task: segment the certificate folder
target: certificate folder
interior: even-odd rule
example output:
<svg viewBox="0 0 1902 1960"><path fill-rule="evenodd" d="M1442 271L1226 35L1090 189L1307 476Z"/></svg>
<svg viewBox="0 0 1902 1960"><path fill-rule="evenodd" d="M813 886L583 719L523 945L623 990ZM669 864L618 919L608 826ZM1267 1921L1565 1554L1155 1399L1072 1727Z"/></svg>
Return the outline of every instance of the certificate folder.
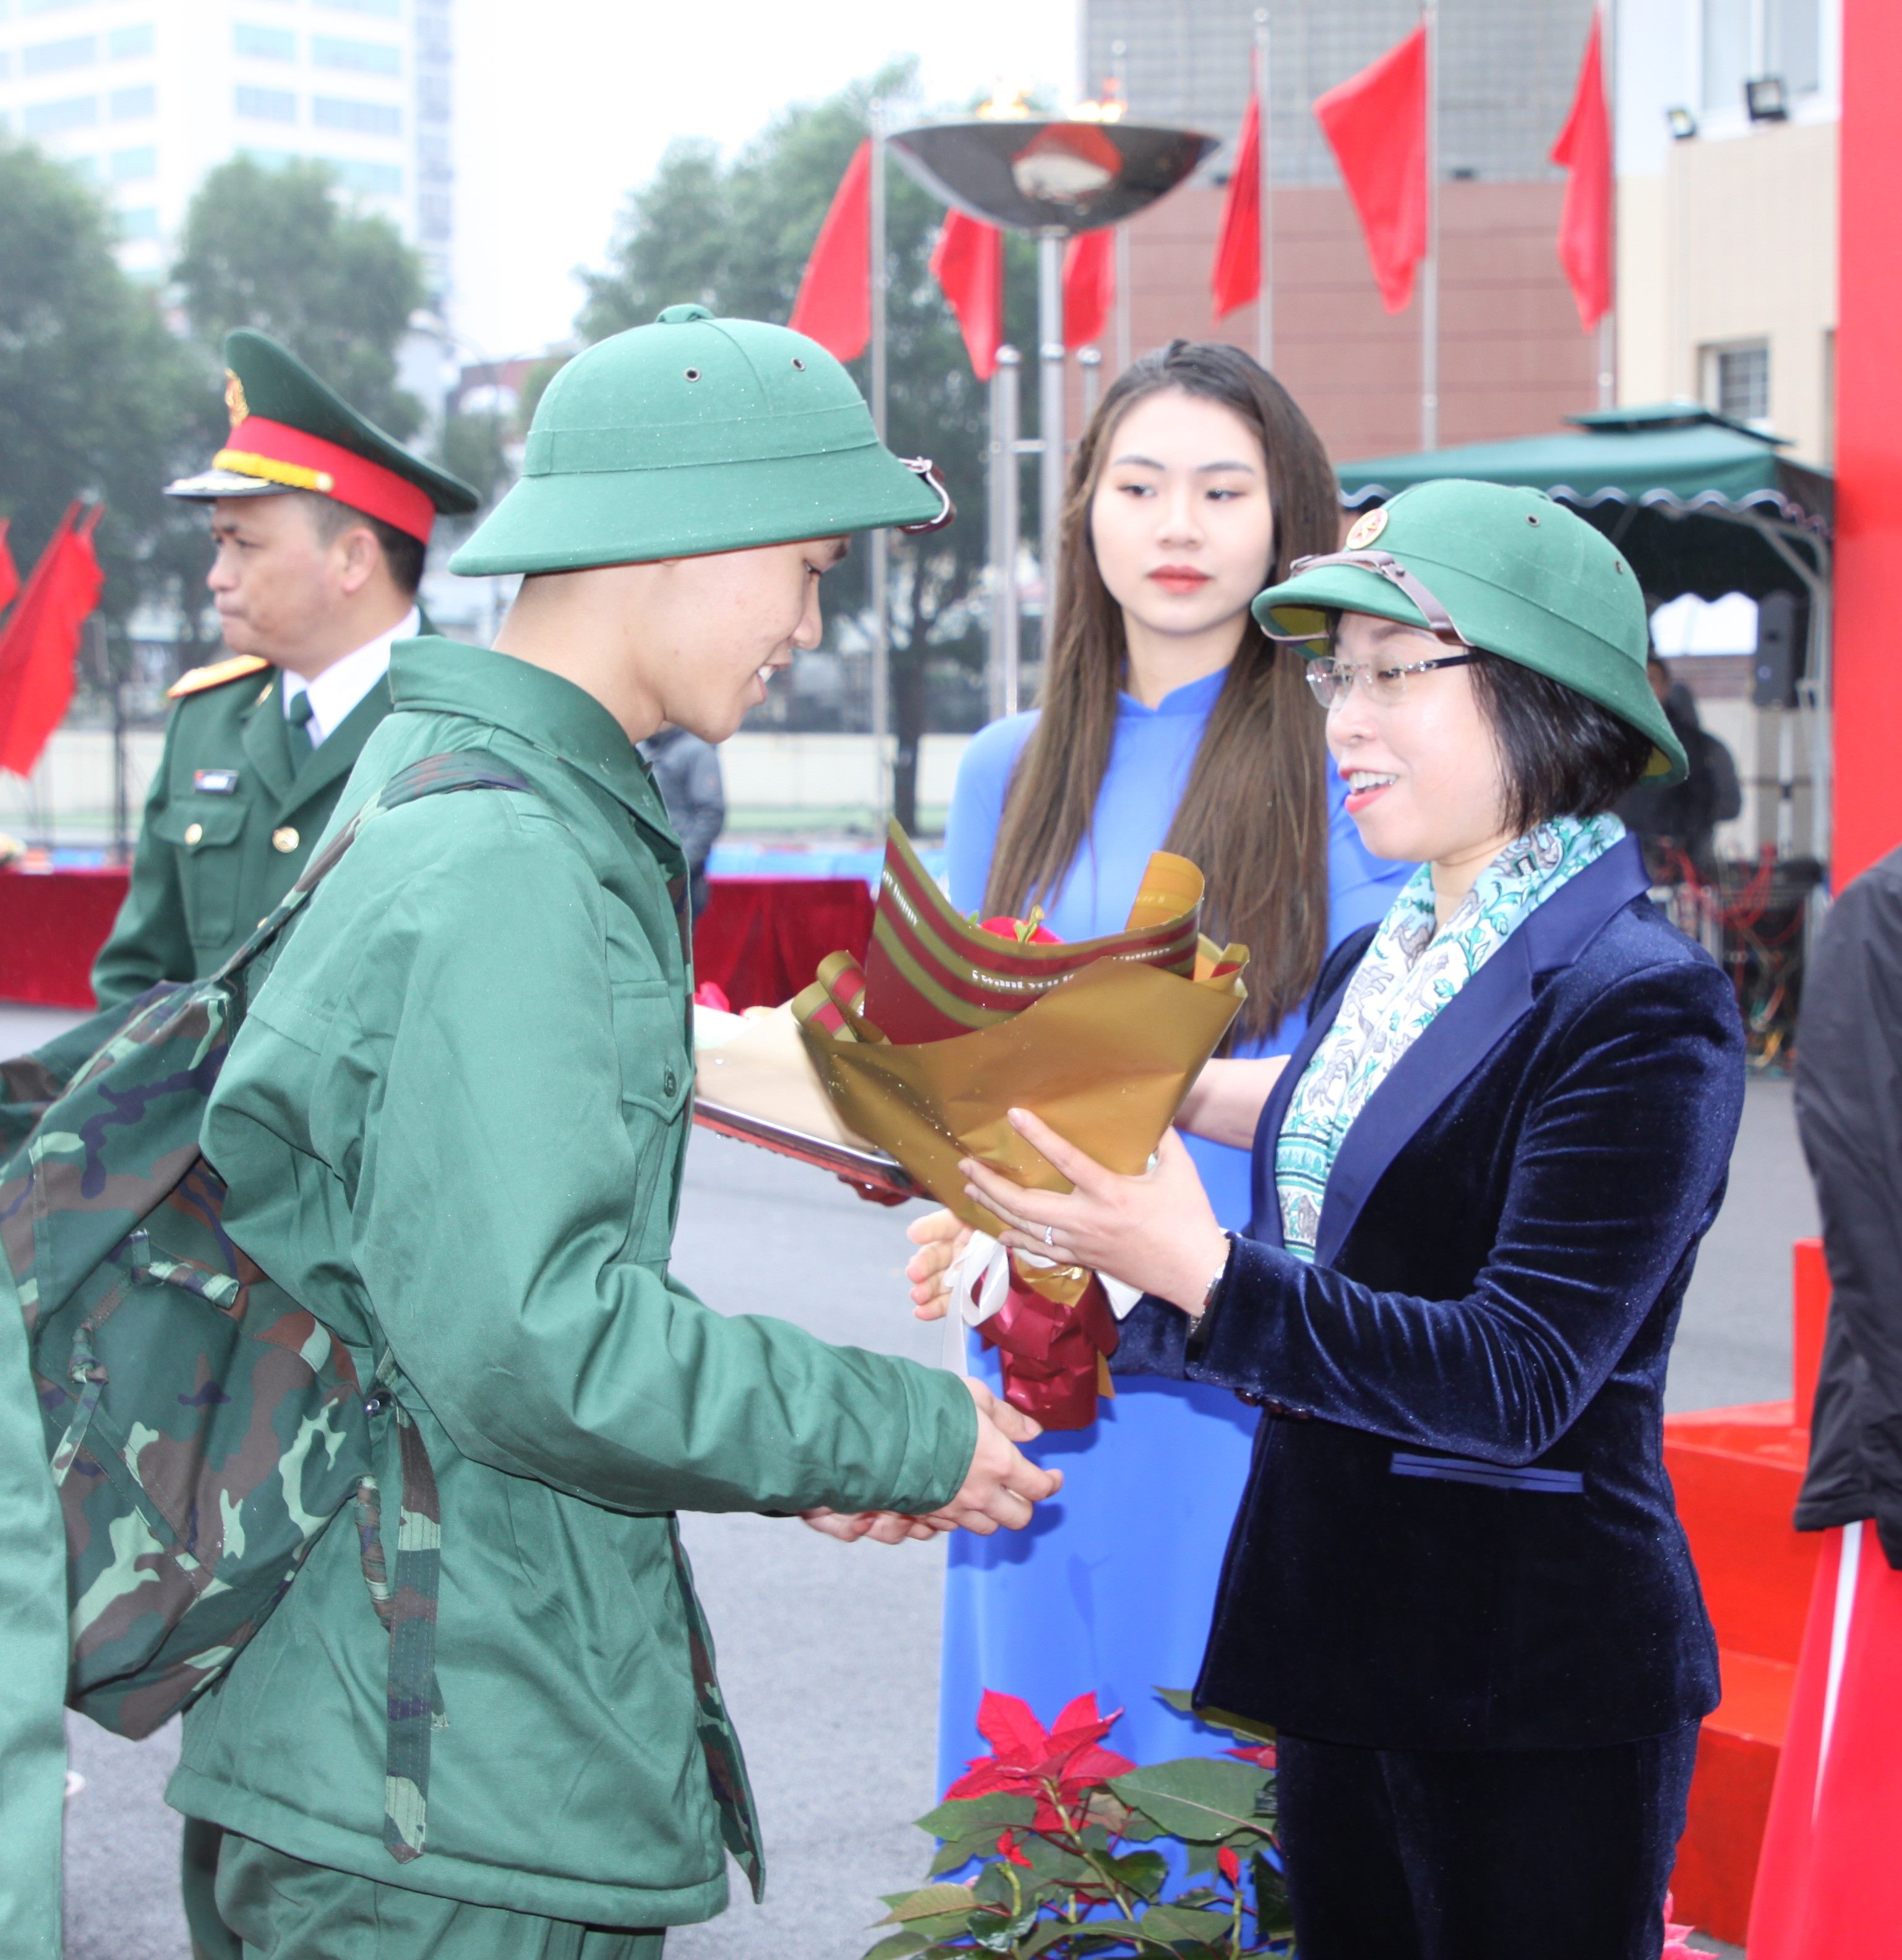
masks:
<svg viewBox="0 0 1902 1960"><path fill-rule="evenodd" d="M895 1160L869 1145L857 1147L813 1135L762 1118L698 1099L694 1109L695 1123L714 1133L762 1147L774 1152L903 1199L923 1195L919 1187Z"/></svg>

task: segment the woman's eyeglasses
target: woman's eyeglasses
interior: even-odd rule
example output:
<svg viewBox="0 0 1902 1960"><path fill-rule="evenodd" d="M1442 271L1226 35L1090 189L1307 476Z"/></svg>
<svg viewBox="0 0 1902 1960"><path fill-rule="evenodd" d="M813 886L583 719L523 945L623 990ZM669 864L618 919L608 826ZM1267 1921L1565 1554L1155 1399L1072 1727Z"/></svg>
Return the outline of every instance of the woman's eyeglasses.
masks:
<svg viewBox="0 0 1902 1960"><path fill-rule="evenodd" d="M1411 675L1474 663L1476 655L1468 653L1392 667L1378 667L1344 663L1329 657L1310 660L1304 678L1325 711L1344 704L1355 685L1360 686L1374 706L1384 708L1398 706L1405 698Z"/></svg>

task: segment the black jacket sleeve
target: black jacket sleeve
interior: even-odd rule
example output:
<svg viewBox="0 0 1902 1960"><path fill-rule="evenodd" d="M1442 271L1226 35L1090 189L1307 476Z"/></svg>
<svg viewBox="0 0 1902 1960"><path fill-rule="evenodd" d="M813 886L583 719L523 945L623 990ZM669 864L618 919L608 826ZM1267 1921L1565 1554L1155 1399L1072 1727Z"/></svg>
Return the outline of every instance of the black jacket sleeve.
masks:
<svg viewBox="0 0 1902 1960"><path fill-rule="evenodd" d="M1799 1526L1811 1529L1873 1516L1890 1566L1902 1570L1902 851L1852 883L1838 899L1822 931L1805 983L1795 1095L1800 1136L1818 1198L1834 1299L1813 1414L1811 1463L1796 1515Z"/></svg>

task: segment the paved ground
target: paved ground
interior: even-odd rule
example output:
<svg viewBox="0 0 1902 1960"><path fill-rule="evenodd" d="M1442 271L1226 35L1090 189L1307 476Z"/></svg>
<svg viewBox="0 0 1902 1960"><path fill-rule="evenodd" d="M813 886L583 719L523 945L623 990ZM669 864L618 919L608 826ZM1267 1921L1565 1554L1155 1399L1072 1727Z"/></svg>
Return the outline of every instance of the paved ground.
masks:
<svg viewBox="0 0 1902 1960"><path fill-rule="evenodd" d="M669 1960L856 1960L879 1896L921 1876L925 1841L907 1822L930 1806L940 1553L929 1548L839 1547L787 1522L743 1517L694 1517L685 1533L720 1642L721 1672L746 1745L764 1818L772 1876L764 1908L739 1901L722 1919L671 1938ZM904 1249L897 1215L860 1204L840 1188L756 1151L701 1136L695 1142L682 1213L678 1266L688 1281L723 1309L779 1312L832 1338L933 1360L937 1336L910 1320L898 1284ZM1795 1139L1786 1084L1753 1083L1728 1202L1703 1251L1674 1358L1669 1400L1673 1408L1773 1398L1788 1392L1789 1242L1815 1230L1814 1209ZM72 1762L87 1780L68 1813L67 1960L186 1960L173 1876L178 1832L160 1794L177 1747L173 1731L134 1746L75 1721ZM0 1053L11 1054L47 1037L63 1020L0 1009Z"/></svg>

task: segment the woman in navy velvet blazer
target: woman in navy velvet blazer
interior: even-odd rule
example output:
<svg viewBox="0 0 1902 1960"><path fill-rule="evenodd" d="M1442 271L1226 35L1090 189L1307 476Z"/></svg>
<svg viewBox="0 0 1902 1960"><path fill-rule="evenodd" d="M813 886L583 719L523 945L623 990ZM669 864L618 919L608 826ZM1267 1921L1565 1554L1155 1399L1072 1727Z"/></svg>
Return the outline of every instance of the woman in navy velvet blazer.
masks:
<svg viewBox="0 0 1902 1960"><path fill-rule="evenodd" d="M1227 1386L1264 1410L1195 1699L1277 1730L1283 1846L1302 1960L1652 1960L1701 1718L1718 1701L1716 1648L1661 1458L1667 1357L1698 1241L1717 1211L1742 1100L1743 1032L1725 975L1650 905L1638 848L1606 810L1639 775L1682 763L1644 680L1644 612L1628 568L1597 532L1535 493L1443 482L1407 492L1256 605L1291 637L1309 633L1332 749L1369 848L1424 864L1382 924L1343 943L1320 976L1307 1038L1287 1061L1213 1063L1183 1108L1183 1126L1223 1138L1254 1133L1255 1213L1246 1235L1222 1233L1174 1137L1143 1179L1111 1175L1023 1111L1013 1120L1077 1188L1067 1196L1023 1190L973 1162L969 1189L1013 1224L1006 1242L1143 1287L1115 1365ZM921 1254L913 1276L928 1293L937 1260Z"/></svg>

